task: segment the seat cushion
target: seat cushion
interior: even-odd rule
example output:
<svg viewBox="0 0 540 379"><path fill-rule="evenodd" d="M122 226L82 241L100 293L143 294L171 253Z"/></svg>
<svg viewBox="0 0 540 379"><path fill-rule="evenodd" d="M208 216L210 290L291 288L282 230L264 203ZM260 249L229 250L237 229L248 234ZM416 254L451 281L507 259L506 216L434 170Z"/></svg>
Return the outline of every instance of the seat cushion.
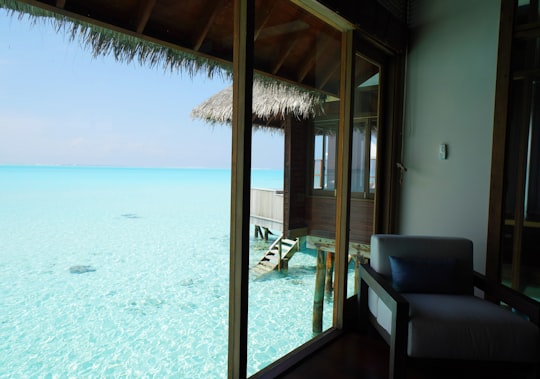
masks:
<svg viewBox="0 0 540 379"><path fill-rule="evenodd" d="M412 357L482 360L513 362L537 362L539 354L539 331L537 326L505 308L473 296L466 295L402 294L410 303L410 314L408 344L408 355Z"/></svg>

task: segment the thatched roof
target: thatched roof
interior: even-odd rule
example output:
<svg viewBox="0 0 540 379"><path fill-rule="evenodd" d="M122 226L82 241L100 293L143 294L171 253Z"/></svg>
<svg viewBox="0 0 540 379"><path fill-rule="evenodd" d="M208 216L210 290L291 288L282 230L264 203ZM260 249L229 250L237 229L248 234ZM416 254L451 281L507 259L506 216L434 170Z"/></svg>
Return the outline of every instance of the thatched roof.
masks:
<svg viewBox="0 0 540 379"><path fill-rule="evenodd" d="M282 127L282 123L286 116L291 116L297 119L308 119L322 113L326 96L318 93L306 91L286 83L271 82L255 78L253 85L253 101L252 108L254 126L261 128L271 128ZM232 122L232 108L233 102L232 85L214 95L193 109L191 114L192 118L198 118L213 124L226 124Z"/></svg>
<svg viewBox="0 0 540 379"><path fill-rule="evenodd" d="M78 41L96 56L112 56L120 62L133 62L152 67L161 67L165 70L190 74L205 74L210 77L217 75L229 78L231 74L234 46L234 0L187 0L181 1L159 0L142 1L134 0L78 0L0 0L0 8L6 9L19 18L27 17L34 22L51 23L59 32L63 32L73 41ZM301 88L334 96L339 94L339 54L341 46L341 35L338 30L299 8L288 0L255 1L256 18L254 28L254 71L268 81L293 83ZM324 50L324 60L320 55Z"/></svg>
<svg viewBox="0 0 540 379"><path fill-rule="evenodd" d="M112 56L118 61L127 63L136 62L144 66L152 67L161 66L166 71L187 73L191 76L198 73L206 73L210 78L216 75L223 77L230 76L231 68L230 63L209 58L180 49L153 42L125 32L121 32L65 16L59 13L50 11L14 0L0 0L0 7L5 9L20 19L27 17L34 23L40 22L49 23L59 32L64 32L72 42L78 40L83 47L90 49L94 57L103 56Z"/></svg>
<svg viewBox="0 0 540 379"><path fill-rule="evenodd" d="M231 63L217 58L213 58L178 45L162 44L125 29L121 31L69 17L57 12L14 0L0 0L0 8L4 8L20 19L27 17L33 22L50 23L59 32L65 33L71 41L78 41L84 47L90 49L94 57L103 56L113 56L117 61L129 63L134 62L151 67L161 66L163 70L184 73L191 76L202 73L210 77L216 76L231 78ZM307 89L256 73L253 91L253 105L254 123L260 127L280 127L287 114L299 119L307 119L320 113L326 96L319 91ZM192 116L214 123L229 123L232 118L232 87L224 90L210 98L193 110Z"/></svg>
<svg viewBox="0 0 540 379"><path fill-rule="evenodd" d="M160 43L142 34L125 29L111 28L88 22L82 19L68 17L59 12L13 0L0 0L0 8L6 9L20 19L27 17L32 22L50 23L58 32L62 32L69 37L70 41L77 41L84 47L90 49L94 57L103 56L112 56L118 61L127 63L134 62L150 67L161 67L166 71L185 73L191 76L202 73L210 77L218 76L231 79L231 62L194 51L176 44ZM322 113L322 106L326 98L322 91L308 89L256 72L253 90L253 110L254 124L259 127L268 128L279 128L287 115L298 119L306 119ZM219 92L191 111L193 117L203 119L213 124L228 123L232 121L232 87Z"/></svg>

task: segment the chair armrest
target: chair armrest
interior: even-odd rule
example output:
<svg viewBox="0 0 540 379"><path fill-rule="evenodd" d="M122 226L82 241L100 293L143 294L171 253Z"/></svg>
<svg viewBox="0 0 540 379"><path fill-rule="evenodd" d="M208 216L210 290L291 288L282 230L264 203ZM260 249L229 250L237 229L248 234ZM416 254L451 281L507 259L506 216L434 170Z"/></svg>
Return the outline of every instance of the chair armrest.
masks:
<svg viewBox="0 0 540 379"><path fill-rule="evenodd" d="M390 309L393 313L397 308L398 304L408 306L408 302L399 292L394 289L389 281L381 275L376 272L369 264L362 264L359 268L359 279L364 281Z"/></svg>
<svg viewBox="0 0 540 379"><path fill-rule="evenodd" d="M474 273L474 286L485 292L487 299L492 299L497 302L503 302L526 315L530 320L532 322L538 326L540 326L540 303L529 297L513 289L498 283L488 280L485 275L475 272Z"/></svg>
<svg viewBox="0 0 540 379"><path fill-rule="evenodd" d="M364 264L359 267L359 281L360 287L358 293L361 319L362 323L367 321L368 310L368 287L372 289L375 293L391 311L392 315L392 327L388 342L390 346L389 363L389 378L394 378L401 377L405 371L405 362L407 354L408 333L409 311L409 302L398 292L394 289L389 281L375 271L368 264Z"/></svg>

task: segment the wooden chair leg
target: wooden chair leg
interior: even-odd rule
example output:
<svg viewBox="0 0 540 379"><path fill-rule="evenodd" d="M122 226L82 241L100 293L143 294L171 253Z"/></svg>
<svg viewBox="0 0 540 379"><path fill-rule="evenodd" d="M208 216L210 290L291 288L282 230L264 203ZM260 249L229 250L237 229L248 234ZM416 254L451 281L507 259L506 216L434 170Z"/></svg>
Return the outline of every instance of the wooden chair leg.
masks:
<svg viewBox="0 0 540 379"><path fill-rule="evenodd" d="M408 324L409 308L408 304L398 304L392 316L392 329L390 345L389 370L389 379L401 379L406 377L407 344L408 342Z"/></svg>
<svg viewBox="0 0 540 379"><path fill-rule="evenodd" d="M368 312L369 312L368 307L368 288L369 288L367 284L364 280L360 279L358 295L358 322L357 329L364 333L367 331L369 321Z"/></svg>
<svg viewBox="0 0 540 379"><path fill-rule="evenodd" d="M407 358L405 354L397 349L390 346L389 367L389 379L404 379L406 376L406 362Z"/></svg>

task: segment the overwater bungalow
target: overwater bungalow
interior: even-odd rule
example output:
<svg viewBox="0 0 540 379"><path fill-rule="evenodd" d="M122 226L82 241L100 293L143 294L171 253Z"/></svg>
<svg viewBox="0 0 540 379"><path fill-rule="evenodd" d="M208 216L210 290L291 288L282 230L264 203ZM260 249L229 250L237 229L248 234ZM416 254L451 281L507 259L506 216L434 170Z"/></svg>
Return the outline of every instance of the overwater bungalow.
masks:
<svg viewBox="0 0 540 379"><path fill-rule="evenodd" d="M230 75L233 80L231 117L232 149L228 367L227 378L388 378L387 363L395 358L381 340L358 333L358 294L347 290L348 255L355 250L369 258L369 239L373 233L389 233L456 236L466 237L474 243L474 268L491 280L522 292L528 299L537 298L540 285L539 225L540 199L539 154L540 5L538 0L377 0L355 1L325 0L176 0L0 0L2 7L52 20L74 37L80 37L98 55L113 55L119 60L163 66L166 70ZM322 333L256 372L247 372L247 358L248 344L248 275L251 132L254 125L284 129L285 149L282 231L289 237L308 236L320 252L335 251L333 322ZM281 112L279 119L254 116L255 86L259 77L266 87L282 83L323 99L320 111L303 118ZM393 374L419 378L492 377L527 377L504 362L488 362L476 368L454 361L446 365L438 361L432 365L425 362ZM295 331L276 303L274 328Z"/></svg>
<svg viewBox="0 0 540 379"><path fill-rule="evenodd" d="M302 239L308 247L328 253L328 259L332 259L335 252L335 224L331 216L335 213L335 163L338 120L333 109L336 99L321 92L316 92L274 80L255 78L253 85L253 128L284 134L284 140L291 144L293 129L297 138L312 142L300 146L296 144L285 149L284 166L284 189L278 190L251 188L250 205L250 221L257 235L262 227L265 231L263 237L267 238L269 230L276 231L286 240ZM373 204L375 185L375 173L377 134L379 73L374 65L365 75L364 81L358 85L355 94L359 105L355 109L353 136L353 154L351 190L355 195L351 202L352 208L350 222L354 225L349 240L348 254L357 264L369 259L369 240L373 231ZM192 116L214 124L228 124L232 122L233 111L232 107L233 93L231 86L214 95L193 109ZM284 207L284 204L296 204L289 189L294 182L296 195L309 200L303 207ZM279 259L261 267L261 273L278 268L280 264ZM306 163L304 168L300 167L292 174L290 167L300 160Z"/></svg>

